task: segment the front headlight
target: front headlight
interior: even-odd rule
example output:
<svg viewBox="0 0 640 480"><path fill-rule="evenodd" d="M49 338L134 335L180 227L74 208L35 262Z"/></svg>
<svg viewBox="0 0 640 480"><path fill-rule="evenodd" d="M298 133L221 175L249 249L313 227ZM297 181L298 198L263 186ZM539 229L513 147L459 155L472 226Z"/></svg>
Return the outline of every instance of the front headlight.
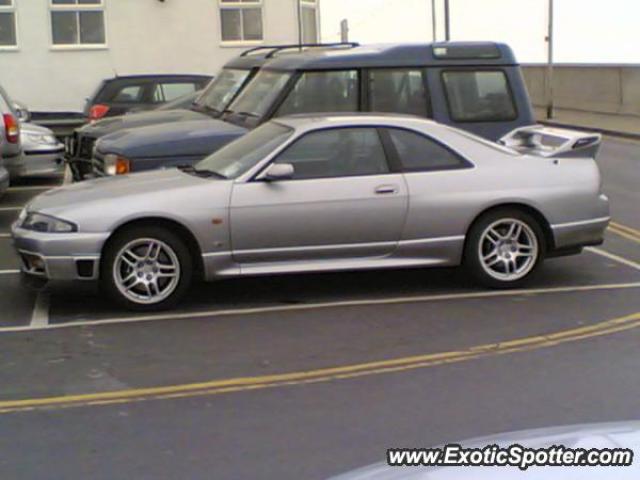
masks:
<svg viewBox="0 0 640 480"><path fill-rule="evenodd" d="M38 232L47 233L69 233L77 231L77 226L70 222L50 216L34 212L30 212L25 214L23 219L20 224L21 228Z"/></svg>
<svg viewBox="0 0 640 480"><path fill-rule="evenodd" d="M52 146L58 144L56 137L52 135L48 134L40 134L24 133L25 141L40 145L47 145Z"/></svg>
<svg viewBox="0 0 640 480"><path fill-rule="evenodd" d="M110 176L121 175L126 174L130 172L130 163L128 159L124 157L114 154L107 154L104 158L104 170L105 174Z"/></svg>

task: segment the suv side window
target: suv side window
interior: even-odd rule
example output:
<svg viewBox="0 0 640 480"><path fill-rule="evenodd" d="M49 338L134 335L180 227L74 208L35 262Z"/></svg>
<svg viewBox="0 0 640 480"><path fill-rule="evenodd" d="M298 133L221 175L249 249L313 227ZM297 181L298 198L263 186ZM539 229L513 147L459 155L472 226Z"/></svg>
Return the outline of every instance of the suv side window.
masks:
<svg viewBox="0 0 640 480"><path fill-rule="evenodd" d="M503 71L483 71L446 71L442 73L442 78L451 116L454 121L463 122L508 121L517 119L517 113L506 75Z"/></svg>
<svg viewBox="0 0 640 480"><path fill-rule="evenodd" d="M411 172L454 169L465 168L470 166L467 161L438 143L416 132L399 129L386 129L399 156L404 172Z"/></svg>
<svg viewBox="0 0 640 480"><path fill-rule="evenodd" d="M374 112L382 112L403 113L426 117L428 113L427 93L422 69L374 69L369 71L369 83L370 109Z"/></svg>
<svg viewBox="0 0 640 480"><path fill-rule="evenodd" d="M377 129L373 128L340 128L313 132L306 135L299 139L277 158L276 163L290 163L295 167L294 179L325 178L382 174L390 172L384 150Z"/></svg>
<svg viewBox="0 0 640 480"><path fill-rule="evenodd" d="M281 116L299 113L326 112L354 112L359 110L358 70L340 71L305 72L301 75L293 89L278 110L277 116Z"/></svg>

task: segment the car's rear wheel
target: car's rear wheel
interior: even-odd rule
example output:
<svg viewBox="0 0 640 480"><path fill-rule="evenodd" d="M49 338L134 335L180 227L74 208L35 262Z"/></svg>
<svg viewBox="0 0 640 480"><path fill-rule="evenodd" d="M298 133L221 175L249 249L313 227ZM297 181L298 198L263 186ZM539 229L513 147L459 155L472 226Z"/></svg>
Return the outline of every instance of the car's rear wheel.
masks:
<svg viewBox="0 0 640 480"><path fill-rule="evenodd" d="M163 228L151 227L134 227L119 234L110 241L104 252L101 268L101 279L102 285L107 294L122 306L132 310L159 310L173 307L182 299L191 284L193 269L191 256L185 244L178 236Z"/></svg>
<svg viewBox="0 0 640 480"><path fill-rule="evenodd" d="M475 223L470 230L465 250L465 264L478 282L485 286L493 288L511 288L519 286L535 271L543 259L545 251L544 235L539 224L532 216L525 212L517 209L506 208L493 211L486 214Z"/></svg>

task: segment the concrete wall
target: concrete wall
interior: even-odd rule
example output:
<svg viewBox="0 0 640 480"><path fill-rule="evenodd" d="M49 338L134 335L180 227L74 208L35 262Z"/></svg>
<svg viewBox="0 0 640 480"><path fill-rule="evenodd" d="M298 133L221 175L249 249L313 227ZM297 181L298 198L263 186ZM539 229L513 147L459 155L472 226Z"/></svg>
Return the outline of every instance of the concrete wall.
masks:
<svg viewBox="0 0 640 480"><path fill-rule="evenodd" d="M640 66L581 65L581 66L564 65L554 67L553 82L553 92L554 104L555 108L595 113L625 116L640 116ZM533 103L535 107L544 107L546 103L545 95L546 75L546 66L536 65L530 65L523 68L526 83Z"/></svg>
<svg viewBox="0 0 640 480"><path fill-rule="evenodd" d="M101 79L119 74L156 73L194 73L215 74L226 61L254 44L221 44L218 0L168 0L163 3L156 0L105 0L105 15L107 47L98 49L51 47L49 0L18 0L16 4L17 12L18 46L16 50L0 50L0 81L12 97L27 104L33 111L80 111L84 104L84 99L91 94ZM263 0L264 43L297 43L298 36L296 0Z"/></svg>

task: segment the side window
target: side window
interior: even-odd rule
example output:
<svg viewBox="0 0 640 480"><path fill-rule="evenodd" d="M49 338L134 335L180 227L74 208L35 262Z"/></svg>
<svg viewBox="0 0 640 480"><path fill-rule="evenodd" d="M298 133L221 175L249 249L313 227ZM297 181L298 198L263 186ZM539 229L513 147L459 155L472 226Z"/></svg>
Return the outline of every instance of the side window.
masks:
<svg viewBox="0 0 640 480"><path fill-rule="evenodd" d="M143 90L143 85L130 85L122 88L114 95L111 101L117 103L136 103L141 101Z"/></svg>
<svg viewBox="0 0 640 480"><path fill-rule="evenodd" d="M467 162L460 157L434 141L418 133L405 130L395 129L388 129L387 131L399 155L404 171L410 172L453 169L464 168L468 166Z"/></svg>
<svg viewBox="0 0 640 480"><path fill-rule="evenodd" d="M369 71L370 104L372 112L386 112L410 114L424 117L428 116L427 94L422 70L417 69L377 69Z"/></svg>
<svg viewBox="0 0 640 480"><path fill-rule="evenodd" d="M295 86L278 110L277 116L281 116L299 113L328 112L358 112L359 95L358 82L358 74L356 70L343 71L306 72L300 77Z"/></svg>
<svg viewBox="0 0 640 480"><path fill-rule="evenodd" d="M342 128L312 132L298 140L277 158L276 163L290 163L295 167L294 179L307 179L381 174L388 173L389 169L379 135L375 128Z"/></svg>
<svg viewBox="0 0 640 480"><path fill-rule="evenodd" d="M157 84L154 89L153 100L154 103L162 103L171 101L186 94L193 93L196 91L196 86L192 83L183 82L185 83L167 83Z"/></svg>
<svg viewBox="0 0 640 480"><path fill-rule="evenodd" d="M443 83L449 106L451 118L455 121L464 122L503 121L513 120L517 117L516 110L505 73L501 71L445 71L442 75Z"/></svg>

